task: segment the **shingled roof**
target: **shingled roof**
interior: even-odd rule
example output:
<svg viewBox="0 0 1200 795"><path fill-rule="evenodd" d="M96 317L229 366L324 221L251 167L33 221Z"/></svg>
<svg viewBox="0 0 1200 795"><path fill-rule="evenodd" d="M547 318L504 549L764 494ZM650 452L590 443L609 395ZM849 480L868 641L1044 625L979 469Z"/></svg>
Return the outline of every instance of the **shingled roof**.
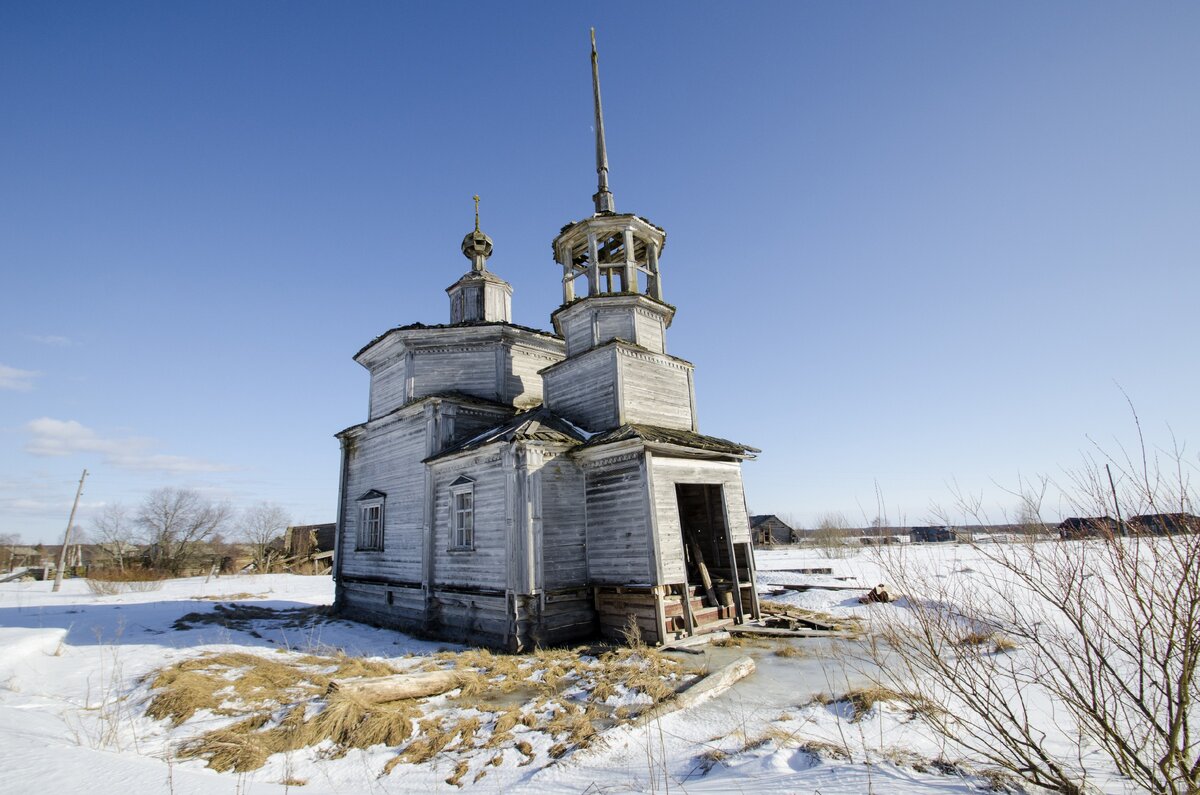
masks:
<svg viewBox="0 0 1200 795"><path fill-rule="evenodd" d="M592 436L585 442L584 447L591 447L635 439L650 443L667 444L726 454L751 457L761 451L757 448L721 438L702 435L693 431L642 424L626 424L612 430Z"/></svg>
<svg viewBox="0 0 1200 795"><path fill-rule="evenodd" d="M506 422L462 442L452 446L425 460L430 461L477 448L500 441L508 442L516 440L533 440L577 445L584 440L584 434L575 426L559 417L542 405L534 409L519 413Z"/></svg>

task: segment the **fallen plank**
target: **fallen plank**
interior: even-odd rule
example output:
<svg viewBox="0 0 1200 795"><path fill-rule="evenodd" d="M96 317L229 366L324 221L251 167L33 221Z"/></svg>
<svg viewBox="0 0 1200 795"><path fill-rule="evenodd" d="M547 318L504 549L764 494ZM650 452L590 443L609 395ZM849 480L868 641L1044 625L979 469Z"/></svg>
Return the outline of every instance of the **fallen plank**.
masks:
<svg viewBox="0 0 1200 795"><path fill-rule="evenodd" d="M815 568L800 568L772 569L767 570L759 569L759 574L766 574L782 572L787 573L824 575L832 575L834 570L830 567L817 567Z"/></svg>
<svg viewBox="0 0 1200 795"><path fill-rule="evenodd" d="M718 640L728 639L730 635L728 631L721 630L682 638L662 646L660 650L665 652L674 651L695 654L703 654L703 648L712 642Z"/></svg>
<svg viewBox="0 0 1200 795"><path fill-rule="evenodd" d="M800 584L770 584L766 587L773 588L781 588L785 590L804 592L810 590L839 591L859 591L869 588L865 585L838 585Z"/></svg>
<svg viewBox="0 0 1200 795"><path fill-rule="evenodd" d="M813 638L847 638L854 637L854 633L842 630L802 629L792 629L769 627L748 624L744 624L730 630L730 634L736 636L759 636Z"/></svg>
<svg viewBox="0 0 1200 795"><path fill-rule="evenodd" d="M419 698L443 693L460 686L464 678L458 671L434 671L428 672L335 681L330 683L327 692L331 693L336 692L354 696L370 703L380 703L405 699Z"/></svg>
<svg viewBox="0 0 1200 795"><path fill-rule="evenodd" d="M696 681L677 693L674 699L659 704L638 717L638 722L642 724L680 710L693 708L707 701L732 687L737 682L753 673L757 669L753 659L747 656L740 658Z"/></svg>

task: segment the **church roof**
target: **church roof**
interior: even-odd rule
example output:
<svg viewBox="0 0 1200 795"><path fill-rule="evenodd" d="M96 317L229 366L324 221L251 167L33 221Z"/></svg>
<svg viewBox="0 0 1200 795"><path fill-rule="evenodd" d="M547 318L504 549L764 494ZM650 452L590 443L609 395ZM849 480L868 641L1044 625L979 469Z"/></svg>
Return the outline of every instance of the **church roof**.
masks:
<svg viewBox="0 0 1200 795"><path fill-rule="evenodd" d="M395 332L421 330L446 329L472 327L506 327L528 332L555 339L562 339L557 334L536 328L500 321L470 321L453 324L426 324L418 322L395 327L377 336L359 350L353 357L356 361L358 357L389 335Z"/></svg>
<svg viewBox="0 0 1200 795"><path fill-rule="evenodd" d="M430 461L451 455L478 448L500 441L531 440L569 444L574 445L584 441L586 435L573 425L559 417L542 405L537 408L519 413L506 422L462 442L452 446L425 460Z"/></svg>
<svg viewBox="0 0 1200 795"><path fill-rule="evenodd" d="M586 441L584 447L591 447L639 438L642 442L666 444L732 455L744 455L762 452L757 448L717 437L706 436L693 431L642 424L626 424L609 431L594 435Z"/></svg>

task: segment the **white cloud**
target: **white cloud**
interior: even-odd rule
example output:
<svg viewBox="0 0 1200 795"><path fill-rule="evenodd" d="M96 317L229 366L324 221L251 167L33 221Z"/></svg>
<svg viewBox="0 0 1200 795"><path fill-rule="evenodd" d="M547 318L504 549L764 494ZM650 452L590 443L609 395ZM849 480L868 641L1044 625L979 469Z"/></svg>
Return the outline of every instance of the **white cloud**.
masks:
<svg viewBox="0 0 1200 795"><path fill-rule="evenodd" d="M33 387L33 380L42 374L36 371L24 370L0 364L0 390L30 391Z"/></svg>
<svg viewBox="0 0 1200 795"><path fill-rule="evenodd" d="M67 337L59 335L39 335L25 334L25 338L40 344L57 347L66 347L73 344L71 339Z"/></svg>
<svg viewBox="0 0 1200 795"><path fill-rule="evenodd" d="M38 456L64 456L89 453L101 455L106 464L131 471L183 474L230 471L231 467L188 457L156 453L151 450L152 440L137 437L113 438L102 437L91 429L74 420L63 420L44 417L28 422L25 429L32 435L25 448L28 453Z"/></svg>

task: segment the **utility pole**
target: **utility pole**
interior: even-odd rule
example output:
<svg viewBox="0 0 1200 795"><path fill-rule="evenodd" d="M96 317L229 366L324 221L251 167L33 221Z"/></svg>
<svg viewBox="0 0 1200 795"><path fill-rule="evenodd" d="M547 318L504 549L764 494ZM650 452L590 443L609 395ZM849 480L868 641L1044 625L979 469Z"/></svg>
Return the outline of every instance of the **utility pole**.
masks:
<svg viewBox="0 0 1200 795"><path fill-rule="evenodd" d="M66 555L69 544L74 519L83 488L84 481L88 474L85 468L82 473L77 491L66 529L63 544L61 548L52 591L57 593L61 587L66 560Z"/></svg>

